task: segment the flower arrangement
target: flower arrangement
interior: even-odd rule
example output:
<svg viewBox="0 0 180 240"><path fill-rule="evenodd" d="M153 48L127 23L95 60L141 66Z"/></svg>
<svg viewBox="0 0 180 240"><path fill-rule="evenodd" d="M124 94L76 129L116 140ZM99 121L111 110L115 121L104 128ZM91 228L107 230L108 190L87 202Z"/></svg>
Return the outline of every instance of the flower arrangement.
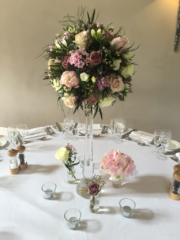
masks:
<svg viewBox="0 0 180 240"><path fill-rule="evenodd" d="M117 150L111 150L109 153L105 154L103 158L101 160L100 169L100 173L104 173L102 172L109 174L112 181L116 181L120 179L124 179L128 177L133 174L133 173L136 168L136 167L133 160L132 161L131 157Z"/></svg>
<svg viewBox="0 0 180 240"><path fill-rule="evenodd" d="M103 179L101 175L94 175L93 179L85 179L85 183L88 189L88 193L91 195L93 195L93 196L98 194L101 190L103 186L104 184L105 186L105 181Z"/></svg>
<svg viewBox="0 0 180 240"><path fill-rule="evenodd" d="M79 162L76 162L76 157L77 153L76 150L73 145L72 145L68 143L67 143L65 147L61 148L56 152L55 157L57 159L63 162L66 167L69 171L74 179L76 179L75 174L74 176L73 168L74 166L79 164Z"/></svg>
<svg viewBox="0 0 180 240"><path fill-rule="evenodd" d="M48 68L45 72L44 79L48 79L57 92L59 101L60 99L67 107L71 108L75 107L74 112L75 112L80 108L83 110L87 109L94 110L94 118L99 111L102 119L102 112L101 107L110 106L117 100L123 101L127 94L132 92L131 83L134 70L132 58L131 52L137 49L133 49L133 43L130 47L128 38L122 33L122 28L121 26L117 32L114 32L114 28L109 25L105 25L101 23L97 22L96 14L94 9L91 18L87 11L87 20L84 20L85 9L81 8L78 12L77 17L67 15L63 21L64 29L63 27L64 33L56 35L54 43L44 50L46 53L45 57L48 62Z"/></svg>

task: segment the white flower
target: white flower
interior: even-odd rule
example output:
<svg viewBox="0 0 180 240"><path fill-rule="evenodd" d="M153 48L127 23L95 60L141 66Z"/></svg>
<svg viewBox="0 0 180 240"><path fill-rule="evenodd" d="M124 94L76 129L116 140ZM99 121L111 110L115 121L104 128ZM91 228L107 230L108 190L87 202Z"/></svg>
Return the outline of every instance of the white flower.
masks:
<svg viewBox="0 0 180 240"><path fill-rule="evenodd" d="M60 49L61 49L61 45L58 43L60 42L65 46L67 46L67 43L64 37L63 40L59 41L56 41L55 46Z"/></svg>
<svg viewBox="0 0 180 240"><path fill-rule="evenodd" d="M91 79L94 84L96 82L96 78L93 76Z"/></svg>
<svg viewBox="0 0 180 240"><path fill-rule="evenodd" d="M93 28L91 31L91 36L94 38L96 34L95 30Z"/></svg>
<svg viewBox="0 0 180 240"><path fill-rule="evenodd" d="M56 151L55 158L63 162L66 162L68 159L69 153L67 149L63 147L64 148L60 148L57 152Z"/></svg>
<svg viewBox="0 0 180 240"><path fill-rule="evenodd" d="M84 72L80 74L80 77L82 81L87 81L90 75L85 73L86 72Z"/></svg>
<svg viewBox="0 0 180 240"><path fill-rule="evenodd" d="M61 85L59 80L54 79L52 82L52 84L56 91L60 90L62 86L63 85Z"/></svg>
<svg viewBox="0 0 180 240"><path fill-rule="evenodd" d="M86 48L87 44L88 38L86 31L83 31L75 35L75 41L74 41L78 46L80 48Z"/></svg>
<svg viewBox="0 0 180 240"><path fill-rule="evenodd" d="M112 96L108 96L110 97L104 98L104 99L100 101L99 106L102 107L110 106L114 101L116 99Z"/></svg>
<svg viewBox="0 0 180 240"><path fill-rule="evenodd" d="M117 69L118 71L120 67L120 63L123 61L120 59L116 59L118 60L114 60L113 64L113 68L116 72Z"/></svg>
<svg viewBox="0 0 180 240"><path fill-rule="evenodd" d="M128 77L133 75L134 71L134 69L133 65L129 65L129 66L123 68L122 72L121 73L124 78L128 78Z"/></svg>
<svg viewBox="0 0 180 240"><path fill-rule="evenodd" d="M123 54L123 57L128 60L129 58L130 60L131 56L130 52L126 52L128 53Z"/></svg>

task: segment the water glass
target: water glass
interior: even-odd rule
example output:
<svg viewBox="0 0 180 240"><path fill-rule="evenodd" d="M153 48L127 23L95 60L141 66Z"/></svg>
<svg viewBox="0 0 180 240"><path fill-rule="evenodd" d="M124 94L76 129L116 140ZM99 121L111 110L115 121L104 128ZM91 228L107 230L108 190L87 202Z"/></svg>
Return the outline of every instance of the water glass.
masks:
<svg viewBox="0 0 180 240"><path fill-rule="evenodd" d="M11 126L7 128L8 134L9 139L12 147L12 149L14 149L19 145L20 145L18 138L19 133L18 132L16 129L16 128L15 124L14 126Z"/></svg>
<svg viewBox="0 0 180 240"><path fill-rule="evenodd" d="M166 160L167 158L165 154L165 150L167 146L168 147L171 141L172 137L172 132L169 130L165 130L167 129L163 130L162 131L160 137L160 142L162 147L161 149L162 151L158 153L158 158L162 160Z"/></svg>
<svg viewBox="0 0 180 240"><path fill-rule="evenodd" d="M112 135L110 139L113 140L114 140L115 136L115 124L116 120L117 119L113 118L111 119L110 120L110 127Z"/></svg>
<svg viewBox="0 0 180 240"><path fill-rule="evenodd" d="M44 194L44 197L47 199L51 199L55 197L55 193L56 187L57 187L55 183L49 182L50 183L46 183L41 187L43 188L41 188Z"/></svg>
<svg viewBox="0 0 180 240"><path fill-rule="evenodd" d="M154 152L157 156L158 152L157 149L160 144L160 139L162 131L160 130L155 130L154 133L154 143L156 147L156 151L153 151L153 154Z"/></svg>
<svg viewBox="0 0 180 240"><path fill-rule="evenodd" d="M122 198L124 199L121 199L119 203L120 207L120 209L121 213L124 217L129 218L133 215L134 210L136 206L135 202L131 199L127 198Z"/></svg>
<svg viewBox="0 0 180 240"><path fill-rule="evenodd" d="M26 124L21 124L16 126L16 130L17 130L22 141L22 145L24 145L24 142L25 138L28 134L28 128Z"/></svg>
<svg viewBox="0 0 180 240"><path fill-rule="evenodd" d="M79 117L72 117L71 126L72 133L71 137L73 141L75 141L79 140L79 130L80 126L79 121Z"/></svg>
<svg viewBox="0 0 180 240"><path fill-rule="evenodd" d="M77 209L76 208L72 208L72 209L67 210L64 215L65 220L67 221L67 225L70 229L74 230L78 227L81 216L81 212Z"/></svg>
<svg viewBox="0 0 180 240"><path fill-rule="evenodd" d="M70 118L64 118L64 124L65 134L65 138L63 139L68 140L70 139L70 132L69 132L71 127L71 123L72 119Z"/></svg>
<svg viewBox="0 0 180 240"><path fill-rule="evenodd" d="M78 159L80 163L80 167L83 168L84 164L84 155L82 155L78 157Z"/></svg>
<svg viewBox="0 0 180 240"><path fill-rule="evenodd" d="M117 134L115 140L116 142L121 143L123 142L121 138L122 136L122 134L126 128L126 123L125 119L121 118L117 118L119 119L116 119L115 127Z"/></svg>

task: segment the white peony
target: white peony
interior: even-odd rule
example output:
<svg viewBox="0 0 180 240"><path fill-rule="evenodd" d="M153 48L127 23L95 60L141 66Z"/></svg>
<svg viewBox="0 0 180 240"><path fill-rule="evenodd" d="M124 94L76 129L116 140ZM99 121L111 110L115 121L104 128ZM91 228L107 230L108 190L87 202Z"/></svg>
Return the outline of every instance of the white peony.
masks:
<svg viewBox="0 0 180 240"><path fill-rule="evenodd" d="M115 98L112 96L108 96L110 97L105 98L102 100L100 100L99 106L101 107L105 107L109 106L114 102Z"/></svg>
<svg viewBox="0 0 180 240"><path fill-rule="evenodd" d="M88 37L86 31L83 31L75 35L75 41L74 41L78 46L80 48L86 48L87 47Z"/></svg>
<svg viewBox="0 0 180 240"><path fill-rule="evenodd" d="M90 75L85 73L86 72L84 72L80 74L80 77L82 81L87 81Z"/></svg>
<svg viewBox="0 0 180 240"><path fill-rule="evenodd" d="M58 43L60 42L65 46L67 47L67 43L65 39L63 38L64 39L60 41L56 41L55 46L60 49L61 49L61 45Z"/></svg>
<svg viewBox="0 0 180 240"><path fill-rule="evenodd" d="M129 65L129 66L123 68L123 69L121 73L124 78L127 78L133 75L134 73L134 69L133 65Z"/></svg>

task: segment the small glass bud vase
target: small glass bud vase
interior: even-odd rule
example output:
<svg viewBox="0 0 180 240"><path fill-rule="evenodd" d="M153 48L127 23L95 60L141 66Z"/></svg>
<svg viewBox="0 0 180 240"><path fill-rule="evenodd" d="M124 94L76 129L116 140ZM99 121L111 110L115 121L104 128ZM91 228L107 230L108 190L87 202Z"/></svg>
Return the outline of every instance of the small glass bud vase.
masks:
<svg viewBox="0 0 180 240"><path fill-rule="evenodd" d="M74 167L72 167L70 172L68 168L67 171L67 177L68 183L73 184L76 182L75 171Z"/></svg>
<svg viewBox="0 0 180 240"><path fill-rule="evenodd" d="M89 208L90 206L90 211L93 213L95 213L99 211L100 205L100 198L99 193L96 195L91 195L90 198L90 204Z"/></svg>

